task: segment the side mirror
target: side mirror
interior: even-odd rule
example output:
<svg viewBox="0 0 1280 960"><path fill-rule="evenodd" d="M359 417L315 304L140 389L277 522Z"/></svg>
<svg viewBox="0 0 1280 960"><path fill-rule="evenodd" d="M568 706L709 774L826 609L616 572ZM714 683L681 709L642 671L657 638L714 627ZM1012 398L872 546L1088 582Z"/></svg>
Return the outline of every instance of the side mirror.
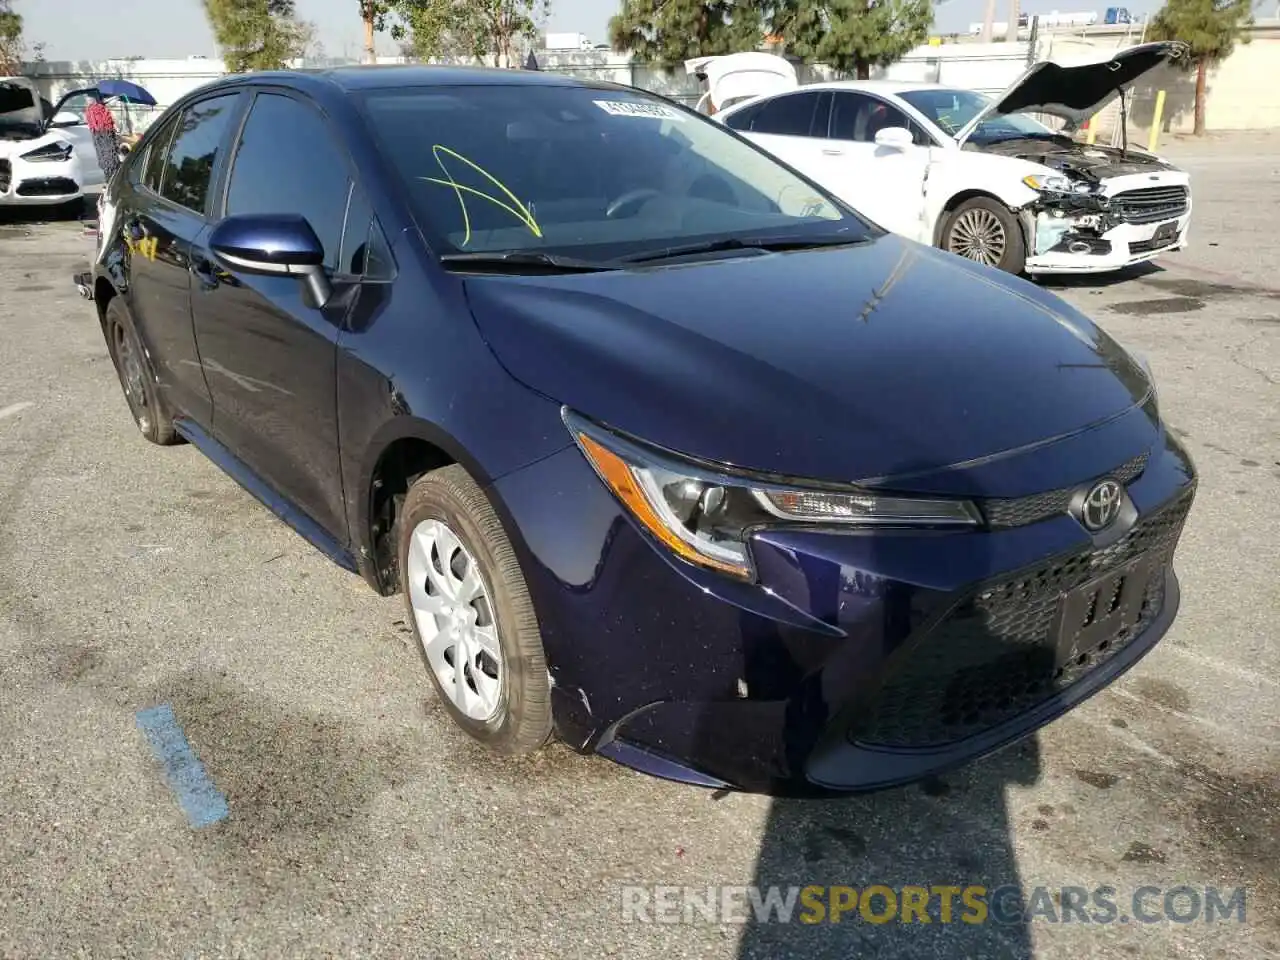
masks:
<svg viewBox="0 0 1280 960"><path fill-rule="evenodd" d="M240 215L224 218L214 228L209 237L210 249L228 268L254 274L294 276L303 279L319 307L331 298L332 290L323 266L324 258L323 246L305 217L291 214L273 215Z"/></svg>
<svg viewBox="0 0 1280 960"><path fill-rule="evenodd" d="M84 122L82 118L73 112L67 111L60 111L53 116L50 122L50 128L62 128L82 125Z"/></svg>
<svg viewBox="0 0 1280 960"><path fill-rule="evenodd" d="M902 150L912 146L914 142L913 134L906 128L900 127L887 127L878 131L874 137L876 145L898 150Z"/></svg>

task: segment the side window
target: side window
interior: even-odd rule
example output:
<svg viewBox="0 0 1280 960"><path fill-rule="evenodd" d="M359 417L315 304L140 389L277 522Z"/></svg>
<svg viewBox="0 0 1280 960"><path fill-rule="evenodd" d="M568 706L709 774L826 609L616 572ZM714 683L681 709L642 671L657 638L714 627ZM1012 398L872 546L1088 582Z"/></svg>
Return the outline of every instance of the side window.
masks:
<svg viewBox="0 0 1280 960"><path fill-rule="evenodd" d="M227 190L225 214L299 214L306 218L324 247L326 269L346 272L340 263L344 219L348 200L349 177L347 163L336 145L323 118L314 108L288 96L263 93L255 98L236 150Z"/></svg>
<svg viewBox="0 0 1280 960"><path fill-rule="evenodd" d="M759 112L763 104L755 104L746 107L732 114L723 121L725 126L738 131L749 131L754 118Z"/></svg>
<svg viewBox="0 0 1280 960"><path fill-rule="evenodd" d="M895 106L877 98L854 92L836 92L834 99L829 137L833 139L872 143L879 131L888 127L901 127L910 130L917 145L930 145L930 140L922 129Z"/></svg>
<svg viewBox="0 0 1280 960"><path fill-rule="evenodd" d="M395 276L388 243L375 217L365 194L358 186L353 186L344 228L339 261L339 272L361 277L367 280L390 280Z"/></svg>
<svg viewBox="0 0 1280 960"><path fill-rule="evenodd" d="M158 194L159 193L166 160L177 122L176 118L166 123L150 140L143 168L142 182L145 187Z"/></svg>
<svg viewBox="0 0 1280 960"><path fill-rule="evenodd" d="M748 129L753 132L778 135L810 136L820 98L819 91L781 95L761 104Z"/></svg>
<svg viewBox="0 0 1280 960"><path fill-rule="evenodd" d="M161 196L196 212L204 212L217 155L226 134L239 93L199 101L184 111L164 163L164 172L159 191Z"/></svg>

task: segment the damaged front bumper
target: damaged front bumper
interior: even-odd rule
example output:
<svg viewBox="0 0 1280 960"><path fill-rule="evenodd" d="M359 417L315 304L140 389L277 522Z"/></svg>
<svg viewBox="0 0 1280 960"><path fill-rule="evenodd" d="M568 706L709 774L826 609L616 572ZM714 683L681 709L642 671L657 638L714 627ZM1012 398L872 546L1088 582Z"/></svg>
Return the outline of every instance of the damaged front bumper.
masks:
<svg viewBox="0 0 1280 960"><path fill-rule="evenodd" d="M1106 272L1141 262L1187 247L1192 208L1190 192L1185 185L1165 185L1157 187L1078 195L1043 196L1019 211L1029 249L1025 267L1027 274ZM1169 189L1183 190L1182 199L1168 200Z"/></svg>

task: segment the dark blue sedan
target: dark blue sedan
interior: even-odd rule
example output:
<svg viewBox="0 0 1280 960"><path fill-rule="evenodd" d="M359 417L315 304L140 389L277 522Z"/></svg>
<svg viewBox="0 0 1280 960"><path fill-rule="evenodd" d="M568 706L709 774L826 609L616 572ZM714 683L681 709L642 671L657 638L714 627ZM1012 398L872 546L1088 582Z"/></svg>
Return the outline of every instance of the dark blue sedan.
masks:
<svg viewBox="0 0 1280 960"><path fill-rule="evenodd" d="M318 73L263 73L224 79L175 102L130 155L102 202L102 246L91 283L100 321L136 424L153 443L191 442L318 548L383 594L404 593L428 677L459 727L502 754L528 754L552 737L654 774L710 786L788 792L873 789L910 781L998 749L1044 725L1120 676L1167 632L1180 603L1172 559L1197 483L1187 454L1161 421L1149 372L1085 317L1032 284L890 235L737 135L675 104L636 90L538 73L437 68L356 68Z"/></svg>

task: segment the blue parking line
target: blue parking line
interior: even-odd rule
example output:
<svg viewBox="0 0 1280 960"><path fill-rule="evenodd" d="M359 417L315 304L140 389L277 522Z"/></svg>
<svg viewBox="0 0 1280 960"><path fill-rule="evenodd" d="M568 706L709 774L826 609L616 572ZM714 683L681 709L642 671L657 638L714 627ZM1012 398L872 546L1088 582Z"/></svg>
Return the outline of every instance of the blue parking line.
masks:
<svg viewBox="0 0 1280 960"><path fill-rule="evenodd" d="M225 797L217 790L192 750L169 705L164 704L137 712L136 723L145 734L157 758L161 762L169 786L176 796L192 827L199 828L211 825L227 817L229 810Z"/></svg>

